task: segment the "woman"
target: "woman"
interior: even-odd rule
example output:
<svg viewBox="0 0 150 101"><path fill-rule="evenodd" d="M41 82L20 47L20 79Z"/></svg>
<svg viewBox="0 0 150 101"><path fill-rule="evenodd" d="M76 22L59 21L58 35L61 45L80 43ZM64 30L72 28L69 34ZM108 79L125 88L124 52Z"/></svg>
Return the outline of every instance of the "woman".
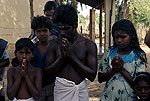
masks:
<svg viewBox="0 0 150 101"><path fill-rule="evenodd" d="M133 82L133 78L136 73L140 71L145 71L146 56L145 52L141 49L139 44L136 31L134 26L131 21L125 19L117 21L113 26L112 30L112 34L114 43L112 47L108 49L108 51L104 53L104 55L102 59L101 60L98 70L98 79L99 83L105 82L106 80L106 84L104 89L103 94L101 98L101 101L131 101L133 100L135 96L133 92L132 86Z"/></svg>

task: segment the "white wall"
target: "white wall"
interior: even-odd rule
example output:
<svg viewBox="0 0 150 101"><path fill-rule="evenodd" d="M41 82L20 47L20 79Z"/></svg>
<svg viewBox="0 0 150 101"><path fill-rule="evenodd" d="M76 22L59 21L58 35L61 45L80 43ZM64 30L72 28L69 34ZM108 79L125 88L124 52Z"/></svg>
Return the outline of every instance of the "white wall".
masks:
<svg viewBox="0 0 150 101"><path fill-rule="evenodd" d="M27 37L29 36L31 32L30 25L30 9L29 0L0 0L0 38L2 38L6 40L10 43L15 43L17 39L21 38L22 37ZM35 15L43 15L43 10L44 4L49 0L33 0L34 14Z"/></svg>

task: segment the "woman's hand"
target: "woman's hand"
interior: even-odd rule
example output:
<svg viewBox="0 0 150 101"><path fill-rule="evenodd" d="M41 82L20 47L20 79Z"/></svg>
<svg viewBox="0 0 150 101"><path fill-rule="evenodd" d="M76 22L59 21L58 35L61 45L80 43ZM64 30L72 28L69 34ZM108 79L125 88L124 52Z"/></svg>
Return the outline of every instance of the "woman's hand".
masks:
<svg viewBox="0 0 150 101"><path fill-rule="evenodd" d="M115 73L120 72L122 70L124 63L124 62L121 57L120 58L117 54L117 56L115 56L111 63L111 64L113 68L112 68Z"/></svg>

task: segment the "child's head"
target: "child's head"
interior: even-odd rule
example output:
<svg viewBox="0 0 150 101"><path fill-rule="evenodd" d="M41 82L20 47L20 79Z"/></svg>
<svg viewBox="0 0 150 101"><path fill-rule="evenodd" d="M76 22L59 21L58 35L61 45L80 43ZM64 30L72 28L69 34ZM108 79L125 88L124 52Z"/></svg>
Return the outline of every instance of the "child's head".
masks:
<svg viewBox="0 0 150 101"><path fill-rule="evenodd" d="M44 14L51 19L52 19L53 14L58 5L57 4L55 1L47 1L44 7Z"/></svg>
<svg viewBox="0 0 150 101"><path fill-rule="evenodd" d="M42 16L36 16L38 17L34 17L31 23L31 27L34 31L35 34L39 40L40 41L44 40L48 40L49 36L51 32L52 26L52 24L49 18Z"/></svg>
<svg viewBox="0 0 150 101"><path fill-rule="evenodd" d="M34 45L30 39L26 38L22 38L18 40L15 45L15 54L18 61L20 63L24 60L22 59L26 59L27 62L30 63L32 56L33 58L34 50Z"/></svg>
<svg viewBox="0 0 150 101"><path fill-rule="evenodd" d="M150 95L150 74L147 72L139 72L141 73L137 73L136 76L133 80L134 89L136 94L141 100L148 99L148 98Z"/></svg>

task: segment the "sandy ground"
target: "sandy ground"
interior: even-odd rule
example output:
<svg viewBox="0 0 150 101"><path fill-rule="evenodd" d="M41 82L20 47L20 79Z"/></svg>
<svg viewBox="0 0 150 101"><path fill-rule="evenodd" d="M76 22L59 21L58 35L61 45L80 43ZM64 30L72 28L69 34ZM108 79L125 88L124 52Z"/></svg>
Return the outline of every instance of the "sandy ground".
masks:
<svg viewBox="0 0 150 101"><path fill-rule="evenodd" d="M89 94L90 100L91 101L99 101L99 99L102 94L102 93L105 83L99 84L97 80L97 76L94 82L87 81ZM146 71L150 72L150 68L149 70L150 64L150 48L149 48L145 45L141 45L142 49L146 52L148 60L148 65L147 63L148 69L147 67ZM9 53L9 55L12 59L13 55L13 50L14 48L11 44L8 49ZM7 84L6 86L7 82L6 79L7 75L6 77L7 72L5 72L4 78L5 86L5 92L6 90ZM8 101L7 96L6 97L7 100L5 101ZM6 68L6 71L7 71L8 68Z"/></svg>

